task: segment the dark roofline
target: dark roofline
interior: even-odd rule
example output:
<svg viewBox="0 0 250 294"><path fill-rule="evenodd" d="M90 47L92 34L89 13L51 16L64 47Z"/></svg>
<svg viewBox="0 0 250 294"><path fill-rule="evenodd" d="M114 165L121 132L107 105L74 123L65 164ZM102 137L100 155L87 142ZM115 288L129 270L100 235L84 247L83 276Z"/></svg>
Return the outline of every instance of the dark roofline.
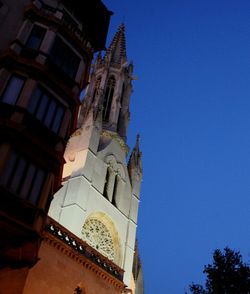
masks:
<svg viewBox="0 0 250 294"><path fill-rule="evenodd" d="M70 7L81 21L86 32L87 37L94 48L95 52L105 49L106 40L110 21L111 15L114 13L110 11L106 7L101 0L61 0L66 6Z"/></svg>

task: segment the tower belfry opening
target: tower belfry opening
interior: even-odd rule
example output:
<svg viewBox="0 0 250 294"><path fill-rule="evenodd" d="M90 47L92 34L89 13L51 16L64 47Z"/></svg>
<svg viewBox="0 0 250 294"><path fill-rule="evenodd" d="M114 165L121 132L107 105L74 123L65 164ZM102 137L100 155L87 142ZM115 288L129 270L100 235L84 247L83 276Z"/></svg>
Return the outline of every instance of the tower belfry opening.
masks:
<svg viewBox="0 0 250 294"><path fill-rule="evenodd" d="M116 84L115 79L113 76L111 76L108 81L107 84L104 97L103 104L103 120L104 122L108 122L109 121L109 117L110 115L112 102L114 94L115 84Z"/></svg>

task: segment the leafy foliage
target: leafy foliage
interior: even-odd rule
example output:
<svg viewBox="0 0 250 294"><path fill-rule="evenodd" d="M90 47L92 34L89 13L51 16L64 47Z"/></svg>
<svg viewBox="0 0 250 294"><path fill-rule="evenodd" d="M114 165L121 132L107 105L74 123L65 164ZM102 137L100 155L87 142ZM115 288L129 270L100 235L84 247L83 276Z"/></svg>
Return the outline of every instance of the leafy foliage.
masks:
<svg viewBox="0 0 250 294"><path fill-rule="evenodd" d="M241 254L230 249L227 246L222 253L220 249L214 250L213 257L213 263L205 266L203 272L206 276L205 288L201 285L192 283L189 287L192 294L250 294L250 269L248 265L242 262L242 258Z"/></svg>

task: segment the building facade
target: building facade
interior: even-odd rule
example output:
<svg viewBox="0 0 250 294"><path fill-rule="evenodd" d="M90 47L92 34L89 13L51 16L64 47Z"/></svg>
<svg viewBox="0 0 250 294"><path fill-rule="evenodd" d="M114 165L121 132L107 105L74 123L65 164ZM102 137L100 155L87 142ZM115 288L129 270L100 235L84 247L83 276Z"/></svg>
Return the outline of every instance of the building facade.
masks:
<svg viewBox="0 0 250 294"><path fill-rule="evenodd" d="M139 136L127 162L128 148L126 141L129 120L130 116L129 107L132 90L133 66L127 59L125 41L124 26L121 25L114 37L104 57L98 55L93 69L79 118L79 127L71 137L68 143L65 153L65 164L63 174L63 186L55 195L50 207L49 216L80 239L84 240L90 246L124 271L123 282L129 288L134 288L133 273L133 265L138 211L142 173L141 153L139 149Z"/></svg>
<svg viewBox="0 0 250 294"><path fill-rule="evenodd" d="M0 163L0 192L1 196L0 219L1 240L0 255L0 293L21 293L30 268L38 261L38 254L48 210L53 194L60 188L64 160L63 156L68 138L76 130L78 112L80 104L79 94L87 86L92 59L95 52L105 49L105 44L111 13L100 0L77 1L73 0L0 0L0 150L1 154ZM17 281L18 285L16 289L10 281ZM4 284L3 280L8 281L8 291Z"/></svg>
<svg viewBox="0 0 250 294"><path fill-rule="evenodd" d="M136 232L142 173L141 155L138 136L128 160L129 148L126 143L130 113L129 109L133 77L133 64L127 60L124 25L120 26L104 56L98 55L92 69L91 65L94 53L105 49L105 44L111 13L100 0L79 1L75 0L0 0L0 31L5 33L0 35L0 191L2 199L0 210L1 243L0 248L0 293L9 294L38 294L51 293L98 294L144 293L138 252L135 248ZM82 106L79 98L81 91L86 88L86 93Z"/></svg>

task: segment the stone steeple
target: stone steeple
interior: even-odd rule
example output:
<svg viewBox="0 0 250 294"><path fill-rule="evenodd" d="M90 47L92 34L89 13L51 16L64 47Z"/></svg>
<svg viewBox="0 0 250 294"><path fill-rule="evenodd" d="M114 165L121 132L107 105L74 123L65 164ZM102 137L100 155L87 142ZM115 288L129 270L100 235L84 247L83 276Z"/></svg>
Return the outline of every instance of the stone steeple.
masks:
<svg viewBox="0 0 250 294"><path fill-rule="evenodd" d="M132 92L133 68L133 64L127 61L125 38L125 28L124 24L121 24L118 29L104 57L98 54L90 77L90 81L83 104L80 116L80 124L82 123L84 118L90 109L91 108L97 112L102 111L102 130L109 131L115 133L121 137L126 143L128 125L130 114L129 110L130 98Z"/></svg>
<svg viewBox="0 0 250 294"><path fill-rule="evenodd" d="M127 61L126 50L125 32L125 28L124 24L121 24L118 29L106 53L105 57L109 59L112 62L121 64Z"/></svg>

